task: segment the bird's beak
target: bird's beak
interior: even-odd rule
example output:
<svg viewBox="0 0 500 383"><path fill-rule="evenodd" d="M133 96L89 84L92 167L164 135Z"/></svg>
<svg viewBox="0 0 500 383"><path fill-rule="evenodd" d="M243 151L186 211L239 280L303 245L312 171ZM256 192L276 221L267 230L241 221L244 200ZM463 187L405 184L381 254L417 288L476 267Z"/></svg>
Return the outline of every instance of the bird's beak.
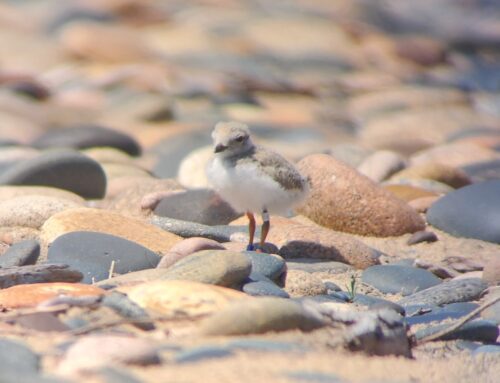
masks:
<svg viewBox="0 0 500 383"><path fill-rule="evenodd" d="M218 144L215 146L214 153L219 153L227 149L227 146L226 146L222 144Z"/></svg>

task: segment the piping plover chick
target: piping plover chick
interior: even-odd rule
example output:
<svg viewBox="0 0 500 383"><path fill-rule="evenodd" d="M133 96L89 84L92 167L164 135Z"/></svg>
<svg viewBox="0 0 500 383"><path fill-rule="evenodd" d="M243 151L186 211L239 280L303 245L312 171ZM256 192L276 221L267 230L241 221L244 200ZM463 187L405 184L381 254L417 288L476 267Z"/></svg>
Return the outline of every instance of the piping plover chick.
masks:
<svg viewBox="0 0 500 383"><path fill-rule="evenodd" d="M278 153L253 144L249 129L245 124L234 122L219 122L215 127L212 133L215 154L213 159L207 167L207 176L216 191L236 210L240 212L245 212L249 220L249 243L247 249L252 250L256 249L253 242L256 228L254 213L261 213L263 221L260 240L260 249L262 249L270 228L270 213L277 214L286 214L289 209L299 202L306 196L309 185L307 179L302 176L294 166Z"/></svg>

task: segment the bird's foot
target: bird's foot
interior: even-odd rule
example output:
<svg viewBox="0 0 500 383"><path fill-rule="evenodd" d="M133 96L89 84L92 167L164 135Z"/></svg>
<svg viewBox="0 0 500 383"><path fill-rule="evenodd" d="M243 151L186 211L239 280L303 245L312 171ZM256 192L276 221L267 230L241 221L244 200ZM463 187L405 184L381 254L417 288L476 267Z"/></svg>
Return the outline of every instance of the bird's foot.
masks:
<svg viewBox="0 0 500 383"><path fill-rule="evenodd" d="M252 244L248 244L246 250L249 251L255 251L256 249L256 245Z"/></svg>

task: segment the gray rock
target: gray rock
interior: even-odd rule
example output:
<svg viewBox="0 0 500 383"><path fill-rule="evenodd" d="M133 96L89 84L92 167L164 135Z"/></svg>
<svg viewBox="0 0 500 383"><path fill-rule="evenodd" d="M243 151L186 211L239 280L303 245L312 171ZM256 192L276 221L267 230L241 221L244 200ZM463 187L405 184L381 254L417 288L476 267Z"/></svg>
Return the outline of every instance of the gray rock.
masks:
<svg viewBox="0 0 500 383"><path fill-rule="evenodd" d="M263 352L261 351L276 352L305 352L308 348L304 345L297 343L293 343L289 342L268 340L263 339L241 338L229 342L226 345L229 349L234 350L245 350L256 351Z"/></svg>
<svg viewBox="0 0 500 383"><path fill-rule="evenodd" d="M79 282L83 276L80 271L71 269L67 264L41 264L39 265L32 265L8 267L0 269L0 288L5 288L17 285L24 284L51 282Z"/></svg>
<svg viewBox="0 0 500 383"><path fill-rule="evenodd" d="M362 282L372 286L384 293L400 293L405 296L422 290L440 284L441 280L428 271L417 268L395 265L375 265L364 270L362 276Z"/></svg>
<svg viewBox="0 0 500 383"><path fill-rule="evenodd" d="M0 185L27 185L46 186L58 188L71 191L87 199L100 199L104 196L106 188L106 177L101 165L92 159L78 152L74 151L65 150L63 151L49 151L33 158L21 162L10 167L4 172L0 174Z"/></svg>
<svg viewBox="0 0 500 383"><path fill-rule="evenodd" d="M184 350L178 353L174 357L174 361L177 363L183 363L196 362L202 360L209 359L226 357L232 355L232 351L224 346L208 345L210 346L205 346L195 347L190 349Z"/></svg>
<svg viewBox="0 0 500 383"><path fill-rule="evenodd" d="M47 258L49 262L62 262L82 272L84 283L92 283L92 281L100 281L108 278L110 268L113 260L115 261L114 272L118 274L124 274L133 271L141 270L156 267L160 259L158 255L150 250L138 244L120 237L102 233L78 231L68 233L60 236L53 241L49 249Z"/></svg>
<svg viewBox="0 0 500 383"><path fill-rule="evenodd" d="M321 272L331 274L338 274L346 272L353 269L350 265L340 262L324 260L320 260L307 258L294 258L286 261L288 270L300 270L312 273L317 272Z"/></svg>
<svg viewBox="0 0 500 383"><path fill-rule="evenodd" d="M275 284L270 281L264 281L254 281L244 284L242 288L242 291L250 295L255 296L273 296L283 298L289 298L289 294Z"/></svg>
<svg viewBox="0 0 500 383"><path fill-rule="evenodd" d="M466 279L463 279L448 281L413 294L406 297L397 302L399 304L403 306L416 305L441 305L458 302L465 302L472 301L479 298L481 294L488 286L485 282L478 278L470 278Z"/></svg>
<svg viewBox="0 0 500 383"><path fill-rule="evenodd" d="M466 302L460 302L447 305L443 307L435 307L432 311L428 313L407 318L406 319L407 324L410 325L425 324L433 322L439 322L450 319L457 319L462 317L468 314L472 311L478 307L478 304Z"/></svg>
<svg viewBox="0 0 500 383"><path fill-rule="evenodd" d="M142 322L149 317L148 313L142 308L132 301L124 294L114 291L105 295L102 301L102 305L109 307L120 315L125 318L134 319L140 319L141 322L134 324L137 327L147 331L156 328L152 322Z"/></svg>
<svg viewBox="0 0 500 383"><path fill-rule="evenodd" d="M412 245L424 242L434 242L438 240L437 236L434 232L426 231L419 231L417 232L412 234L410 238L408 239L407 243L408 245Z"/></svg>
<svg viewBox="0 0 500 383"><path fill-rule="evenodd" d="M500 356L500 345L485 345L479 347L474 350L472 354L475 356L482 354L493 354L497 356Z"/></svg>
<svg viewBox="0 0 500 383"><path fill-rule="evenodd" d="M0 267L4 268L7 267L18 266L31 265L35 264L40 254L40 246L37 240L25 240L24 241L18 242L12 245L0 258Z"/></svg>
<svg viewBox="0 0 500 383"><path fill-rule="evenodd" d="M268 254L264 253L259 253L252 251L245 251L244 254L248 257L251 262L252 266L252 273L256 272L274 281L279 282L283 280L285 274L287 269L287 265L284 259L277 255Z"/></svg>
<svg viewBox="0 0 500 383"><path fill-rule="evenodd" d="M445 335L438 338L437 340L451 340L460 339L472 341L477 341L489 343L495 342L499 334L499 329L497 324L491 321L480 319L476 319L465 324L459 328ZM415 338L418 340L441 331L452 325L448 324L442 324L418 330L415 334Z"/></svg>
<svg viewBox="0 0 500 383"><path fill-rule="evenodd" d="M137 378L133 376L132 372L126 370L123 366L117 367L108 366L98 371L98 375L104 379L105 383L142 383L142 381Z"/></svg>
<svg viewBox="0 0 500 383"><path fill-rule="evenodd" d="M290 380L293 381L307 383L307 382L314 383L340 383L345 382L340 378L333 374L305 370L303 371L302 370L298 371L286 372L285 376Z"/></svg>
<svg viewBox="0 0 500 383"><path fill-rule="evenodd" d="M354 303L365 306L372 310L389 309L393 310L400 314L400 315L404 315L405 311L403 307L393 302L380 298L362 294L355 294L353 302Z"/></svg>
<svg viewBox="0 0 500 383"><path fill-rule="evenodd" d="M500 244L500 197L500 180L492 180L471 185L461 188L446 195L435 202L427 212L427 219L430 224L442 230L455 236L462 237L473 238Z"/></svg>
<svg viewBox="0 0 500 383"><path fill-rule="evenodd" d="M0 370L2 373L11 372L37 373L39 369L39 356L35 353L26 345L18 341L11 340L4 338L0 338Z"/></svg>

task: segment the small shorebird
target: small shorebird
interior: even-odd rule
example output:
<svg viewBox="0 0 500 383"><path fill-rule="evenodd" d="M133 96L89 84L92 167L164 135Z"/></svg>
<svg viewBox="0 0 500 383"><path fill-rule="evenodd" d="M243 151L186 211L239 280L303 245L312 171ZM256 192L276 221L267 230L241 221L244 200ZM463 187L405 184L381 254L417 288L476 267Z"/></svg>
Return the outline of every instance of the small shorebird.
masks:
<svg viewBox="0 0 500 383"><path fill-rule="evenodd" d="M219 122L212 133L215 154L214 158L207 167L207 176L217 192L236 210L240 212L245 212L249 220L249 243L247 249L252 250L256 249L253 242L256 228L254 213L261 212L263 222L261 230L260 249L262 249L270 228L270 222L269 213L278 214L283 214L294 205L301 201L305 196L308 190L308 182L298 171L295 167L279 154L253 144L248 127L244 124L236 122Z"/></svg>

